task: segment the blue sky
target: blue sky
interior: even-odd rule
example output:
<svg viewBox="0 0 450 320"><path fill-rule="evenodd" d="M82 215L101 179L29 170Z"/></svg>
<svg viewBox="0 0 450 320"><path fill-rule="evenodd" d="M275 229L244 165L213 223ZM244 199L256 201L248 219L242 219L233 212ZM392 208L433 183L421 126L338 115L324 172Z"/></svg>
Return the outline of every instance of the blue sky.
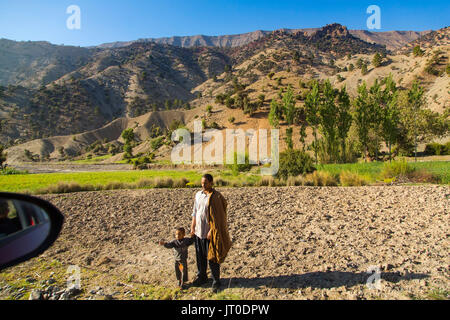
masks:
<svg viewBox="0 0 450 320"><path fill-rule="evenodd" d="M377 1L373 0L346 1L316 0L303 1L231 0L157 0L131 0L125 1L107 0L0 0L0 37L20 41L33 40L44 40L56 44L87 46L108 42L134 40L141 38L190 35L212 35L235 34L259 30L273 30L281 28L299 28L320 27L333 22L338 22L352 29L367 29L366 21L370 15L366 13L367 6L378 5L381 10L381 29L375 31L404 30L413 30L418 31L443 28L450 25L450 1L444 0ZM70 5L78 5L81 11L81 30L69 30L66 26L66 21L70 15L65 12Z"/></svg>

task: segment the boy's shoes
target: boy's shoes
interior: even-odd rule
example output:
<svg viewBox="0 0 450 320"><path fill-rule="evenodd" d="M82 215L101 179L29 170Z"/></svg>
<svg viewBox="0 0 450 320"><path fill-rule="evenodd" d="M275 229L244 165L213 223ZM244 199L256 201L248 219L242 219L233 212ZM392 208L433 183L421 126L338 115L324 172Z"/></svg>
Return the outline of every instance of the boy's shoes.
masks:
<svg viewBox="0 0 450 320"><path fill-rule="evenodd" d="M214 293L218 293L220 290L221 284L218 282L213 282L212 288L212 292Z"/></svg>
<svg viewBox="0 0 450 320"><path fill-rule="evenodd" d="M194 286L200 286L206 283L207 283L207 279L197 278L192 282L193 287Z"/></svg>

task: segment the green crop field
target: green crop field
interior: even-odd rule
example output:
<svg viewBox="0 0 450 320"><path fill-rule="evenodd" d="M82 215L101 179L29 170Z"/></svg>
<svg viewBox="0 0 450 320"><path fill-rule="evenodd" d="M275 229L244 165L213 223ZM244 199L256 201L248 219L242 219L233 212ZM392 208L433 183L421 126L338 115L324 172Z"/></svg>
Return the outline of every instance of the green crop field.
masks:
<svg viewBox="0 0 450 320"><path fill-rule="evenodd" d="M97 172L57 173L0 175L0 191L9 192L26 192L35 193L39 191L63 183L75 183L81 186L99 186L98 190L111 183L124 184L117 188L129 188L129 184L137 184L133 187L142 188L151 187L148 183L139 185L139 181L158 178L165 179L169 178L175 180L184 178L196 186L200 186L202 171L198 170L177 170L153 170L131 171ZM338 164L317 165L317 170L327 172L333 176L338 177L342 171L349 171L357 174L365 178L369 183L373 183L377 181L383 181L381 174L386 163L378 162L370 163ZM255 167L250 171L234 175L230 169L225 169L221 170L215 169L208 170L214 177L219 186L258 186L262 177L259 173L259 169ZM430 161L428 162L408 162L408 166L416 170L424 170L438 178L440 184L450 184L450 161Z"/></svg>
<svg viewBox="0 0 450 320"><path fill-rule="evenodd" d="M333 175L339 175L340 172L345 171L356 173L367 178L373 182L381 178L379 176L382 171L386 163L380 162L371 162L367 163L361 162L360 163L344 164L330 164L318 165L317 168L320 171L326 171ZM417 170L425 170L438 177L439 177L441 184L450 184L450 161L428 161L420 162L408 161L408 165Z"/></svg>
<svg viewBox="0 0 450 320"><path fill-rule="evenodd" d="M75 182L81 185L91 184L92 185L105 185L111 182L133 183L145 178L170 178L175 179L184 177L190 181L200 181L202 174L196 171L164 170L148 170L143 171L128 171L106 172L89 172L67 173L26 174L24 175L10 175L0 176L0 191L9 192L22 192L26 191L33 192L43 188L63 182Z"/></svg>

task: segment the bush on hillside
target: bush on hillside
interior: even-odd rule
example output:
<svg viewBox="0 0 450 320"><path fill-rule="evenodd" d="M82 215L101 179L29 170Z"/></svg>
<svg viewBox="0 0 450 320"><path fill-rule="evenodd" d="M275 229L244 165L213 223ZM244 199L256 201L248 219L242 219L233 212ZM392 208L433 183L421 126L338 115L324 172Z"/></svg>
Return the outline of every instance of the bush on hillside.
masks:
<svg viewBox="0 0 450 320"><path fill-rule="evenodd" d="M276 176L286 179L291 176L297 176L301 174L313 172L315 169L313 165L313 159L307 153L300 150L293 149L291 150L287 150L281 153L280 152L279 165L279 170Z"/></svg>

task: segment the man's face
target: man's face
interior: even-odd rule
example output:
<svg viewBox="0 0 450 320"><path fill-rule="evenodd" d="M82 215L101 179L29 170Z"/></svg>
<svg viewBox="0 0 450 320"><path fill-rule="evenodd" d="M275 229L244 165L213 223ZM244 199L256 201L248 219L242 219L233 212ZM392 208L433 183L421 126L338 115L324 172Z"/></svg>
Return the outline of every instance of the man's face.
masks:
<svg viewBox="0 0 450 320"><path fill-rule="evenodd" d="M201 183L202 185L202 189L205 191L209 191L211 189L212 185L212 183L206 178L202 177Z"/></svg>
<svg viewBox="0 0 450 320"><path fill-rule="evenodd" d="M184 233L182 231L178 230L176 230L175 235L176 239L179 240L183 239L184 237Z"/></svg>

